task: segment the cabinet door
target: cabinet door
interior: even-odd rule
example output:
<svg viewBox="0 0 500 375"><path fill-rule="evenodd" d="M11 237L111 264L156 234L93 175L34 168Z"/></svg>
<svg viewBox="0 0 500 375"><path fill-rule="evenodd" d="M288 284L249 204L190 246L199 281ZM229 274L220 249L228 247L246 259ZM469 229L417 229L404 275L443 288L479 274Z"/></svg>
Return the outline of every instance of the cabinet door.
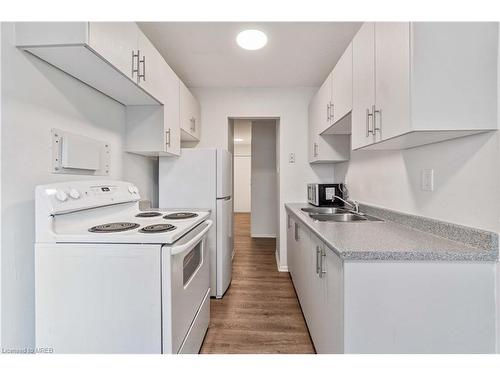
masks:
<svg viewBox="0 0 500 375"><path fill-rule="evenodd" d="M332 119L332 123L334 124L348 114L352 109L352 44L351 42L337 63L332 74L332 104L330 112Z"/></svg>
<svg viewBox="0 0 500 375"><path fill-rule="evenodd" d="M133 81L137 81L137 74L133 72L133 68L137 68L137 61L132 55L138 51L138 38L141 33L137 25L133 22L91 22L89 25L89 46L111 64L120 71L127 77Z"/></svg>
<svg viewBox="0 0 500 375"><path fill-rule="evenodd" d="M374 116L376 141L384 140L408 132L410 128L410 32L410 24L406 22L382 22L375 24L375 87L376 109Z"/></svg>
<svg viewBox="0 0 500 375"><path fill-rule="evenodd" d="M294 236L293 238L294 230L294 225L293 220L291 215L287 213L287 263L288 271L295 285L295 259L294 242Z"/></svg>
<svg viewBox="0 0 500 375"><path fill-rule="evenodd" d="M310 163L315 162L318 156L318 136L317 132L316 125L320 120L319 118L322 113L321 112L318 97L318 93L316 93L311 100L309 104L308 113L308 154L309 154L308 158Z"/></svg>
<svg viewBox="0 0 500 375"><path fill-rule="evenodd" d="M350 155L350 140L348 135L333 135L329 134L323 135L319 135L318 125L323 123L327 115L326 110L327 108L325 103L322 99L321 93L317 92L311 100L309 104L308 131L308 151L310 163L325 163L343 161L348 160Z"/></svg>
<svg viewBox="0 0 500 375"><path fill-rule="evenodd" d="M320 88L317 93L318 108L317 109L317 120L315 123L316 129L316 133L319 134L323 132L327 129L332 125L331 111L330 108L332 100L332 74L331 72Z"/></svg>
<svg viewBox="0 0 500 375"><path fill-rule="evenodd" d="M324 332L326 323L325 318L325 296L324 285L320 269L322 247L322 243L315 237L311 240L309 270L308 276L310 285L309 301L309 316L306 316L309 330L312 339L317 352L322 353L324 352L323 348L324 346L323 342L326 334Z"/></svg>
<svg viewBox="0 0 500 375"><path fill-rule="evenodd" d="M322 321L325 321L325 328L321 331L323 336L321 341L322 343L321 353L344 353L343 342L343 265L341 258L331 250L324 246L324 250L322 259L322 263L324 288L324 302L325 306Z"/></svg>
<svg viewBox="0 0 500 375"><path fill-rule="evenodd" d="M353 83L352 88L353 92L352 115L351 119L352 123L352 150L374 143L372 115L371 114L375 101L375 27L373 22L365 22L353 39L352 45L353 53Z"/></svg>
<svg viewBox="0 0 500 375"><path fill-rule="evenodd" d="M160 98L165 96L165 87L162 81L163 70L167 68L167 64L160 53L143 33L139 31L138 39L139 61L139 77L138 82L141 87L152 96L159 100Z"/></svg>
<svg viewBox="0 0 500 375"><path fill-rule="evenodd" d="M163 101L164 111L164 127L166 152L175 155L180 155L181 142L180 127L179 100L179 88L180 80L175 73L166 62L161 72L162 80L164 87L163 91L165 96Z"/></svg>
<svg viewBox="0 0 500 375"><path fill-rule="evenodd" d="M296 234L295 239L295 246L294 250L296 254L296 259L298 267L296 269L296 282L295 286L302 310L307 322L309 322L311 317L311 306L310 301L311 297L310 280L310 242L309 233L300 222L294 219L294 229Z"/></svg>
<svg viewBox="0 0 500 375"><path fill-rule="evenodd" d="M199 140L200 128L200 110L199 105L196 99L182 81L180 81L179 98L180 96L180 124L181 128L187 136L184 140L191 141L195 141Z"/></svg>

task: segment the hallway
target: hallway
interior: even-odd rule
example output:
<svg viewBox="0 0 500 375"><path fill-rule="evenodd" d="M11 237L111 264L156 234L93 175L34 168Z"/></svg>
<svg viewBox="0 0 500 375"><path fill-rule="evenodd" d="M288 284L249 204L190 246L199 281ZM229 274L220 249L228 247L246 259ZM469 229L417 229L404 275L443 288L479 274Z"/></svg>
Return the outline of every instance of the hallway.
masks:
<svg viewBox="0 0 500 375"><path fill-rule="evenodd" d="M234 215L234 245L236 250L233 265L233 277L231 285L222 300L211 299L211 322L201 352L222 354L231 353L315 353L307 329L289 274L277 271L275 252L275 239L251 239L250 234L250 214L239 213Z"/></svg>

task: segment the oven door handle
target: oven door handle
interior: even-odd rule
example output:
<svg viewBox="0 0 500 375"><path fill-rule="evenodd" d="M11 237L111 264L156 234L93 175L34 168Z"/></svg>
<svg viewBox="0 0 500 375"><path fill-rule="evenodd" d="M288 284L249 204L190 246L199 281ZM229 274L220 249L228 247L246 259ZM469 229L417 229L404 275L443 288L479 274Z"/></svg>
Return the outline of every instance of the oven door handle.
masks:
<svg viewBox="0 0 500 375"><path fill-rule="evenodd" d="M174 244L171 249L171 255L177 255L182 253L193 248L203 237L208 231L211 227L213 223L211 220L207 220L199 225L189 233L184 238L179 241L179 244Z"/></svg>

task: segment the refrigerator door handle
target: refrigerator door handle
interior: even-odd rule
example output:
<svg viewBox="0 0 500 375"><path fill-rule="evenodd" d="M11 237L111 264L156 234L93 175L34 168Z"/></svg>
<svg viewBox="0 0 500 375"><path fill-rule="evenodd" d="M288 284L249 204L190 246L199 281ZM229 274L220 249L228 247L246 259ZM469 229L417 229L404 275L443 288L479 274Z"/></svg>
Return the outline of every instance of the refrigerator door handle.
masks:
<svg viewBox="0 0 500 375"><path fill-rule="evenodd" d="M227 201L231 199L231 196L227 196L225 197L217 198L217 200L226 200Z"/></svg>

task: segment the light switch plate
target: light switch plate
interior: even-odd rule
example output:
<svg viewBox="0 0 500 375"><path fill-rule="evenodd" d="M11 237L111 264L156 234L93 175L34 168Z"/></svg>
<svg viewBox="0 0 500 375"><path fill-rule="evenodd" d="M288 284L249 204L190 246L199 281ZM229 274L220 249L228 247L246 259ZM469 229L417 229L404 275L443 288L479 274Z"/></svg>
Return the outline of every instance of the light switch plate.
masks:
<svg viewBox="0 0 500 375"><path fill-rule="evenodd" d="M424 191L434 191L434 170L432 169L425 169L421 171L421 189Z"/></svg>
<svg viewBox="0 0 500 375"><path fill-rule="evenodd" d="M289 162L290 164L295 163L295 153L290 153L289 156Z"/></svg>

